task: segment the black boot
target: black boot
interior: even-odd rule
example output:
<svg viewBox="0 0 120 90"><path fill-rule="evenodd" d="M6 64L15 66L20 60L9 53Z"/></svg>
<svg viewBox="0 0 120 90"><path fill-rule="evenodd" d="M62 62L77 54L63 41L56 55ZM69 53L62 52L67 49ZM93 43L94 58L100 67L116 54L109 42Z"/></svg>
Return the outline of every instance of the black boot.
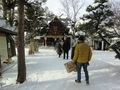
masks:
<svg viewBox="0 0 120 90"><path fill-rule="evenodd" d="M89 84L89 81L86 81L86 84Z"/></svg>

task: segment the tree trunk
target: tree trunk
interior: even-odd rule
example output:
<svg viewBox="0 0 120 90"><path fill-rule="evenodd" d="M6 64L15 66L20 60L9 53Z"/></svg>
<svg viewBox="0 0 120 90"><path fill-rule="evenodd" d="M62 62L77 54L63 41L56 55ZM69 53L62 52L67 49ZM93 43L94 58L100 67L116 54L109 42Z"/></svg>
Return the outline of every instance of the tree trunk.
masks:
<svg viewBox="0 0 120 90"><path fill-rule="evenodd" d="M18 23L19 21L18 30L18 71L17 82L22 83L26 80L26 72L25 57L24 42L24 0L19 0L18 3L18 11L19 19Z"/></svg>
<svg viewBox="0 0 120 90"><path fill-rule="evenodd" d="M34 54L34 40L31 38L30 40L29 49L28 53L29 55Z"/></svg>

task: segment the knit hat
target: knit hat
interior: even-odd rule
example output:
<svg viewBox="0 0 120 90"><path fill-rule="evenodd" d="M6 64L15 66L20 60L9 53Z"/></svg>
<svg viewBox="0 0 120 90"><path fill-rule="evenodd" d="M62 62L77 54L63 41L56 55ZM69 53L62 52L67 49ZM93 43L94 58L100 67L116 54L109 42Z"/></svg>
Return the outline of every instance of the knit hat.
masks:
<svg viewBox="0 0 120 90"><path fill-rule="evenodd" d="M78 40L84 41L85 39L85 37L83 36L79 36Z"/></svg>

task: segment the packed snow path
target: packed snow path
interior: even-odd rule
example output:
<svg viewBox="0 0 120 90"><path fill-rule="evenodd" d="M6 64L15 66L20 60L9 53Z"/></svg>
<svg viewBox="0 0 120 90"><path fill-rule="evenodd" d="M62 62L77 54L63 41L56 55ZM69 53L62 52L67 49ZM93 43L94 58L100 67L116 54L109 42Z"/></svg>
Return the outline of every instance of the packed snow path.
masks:
<svg viewBox="0 0 120 90"><path fill-rule="evenodd" d="M59 58L54 49L50 48L46 49L44 48L40 48L38 53L36 53L33 55L27 55L28 49L24 49L26 50L26 62L27 80L22 84L16 84L17 72L17 65L16 65L5 72L3 73L3 77L0 82L1 86L0 85L0 90L120 90L120 60L114 58L115 54L114 52L104 51L93 51L93 55L92 59L88 68L89 69L90 81L90 85L86 85L85 80L84 73L82 70L82 83L75 83L74 81L76 78L76 72L68 73L67 73L63 63L70 61L70 51L69 54L69 59L63 59L63 55ZM13 59L17 64L17 58L15 57Z"/></svg>

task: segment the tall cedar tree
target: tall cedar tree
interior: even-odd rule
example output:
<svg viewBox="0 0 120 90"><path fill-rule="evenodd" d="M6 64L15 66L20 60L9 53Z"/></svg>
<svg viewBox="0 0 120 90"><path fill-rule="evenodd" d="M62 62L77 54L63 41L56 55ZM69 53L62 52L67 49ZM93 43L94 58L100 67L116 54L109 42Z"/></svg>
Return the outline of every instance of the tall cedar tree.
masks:
<svg viewBox="0 0 120 90"><path fill-rule="evenodd" d="M19 21L18 28L18 71L17 82L19 83L23 83L26 79L26 71L25 58L24 43L24 0L18 0L18 17L19 15L18 23Z"/></svg>

